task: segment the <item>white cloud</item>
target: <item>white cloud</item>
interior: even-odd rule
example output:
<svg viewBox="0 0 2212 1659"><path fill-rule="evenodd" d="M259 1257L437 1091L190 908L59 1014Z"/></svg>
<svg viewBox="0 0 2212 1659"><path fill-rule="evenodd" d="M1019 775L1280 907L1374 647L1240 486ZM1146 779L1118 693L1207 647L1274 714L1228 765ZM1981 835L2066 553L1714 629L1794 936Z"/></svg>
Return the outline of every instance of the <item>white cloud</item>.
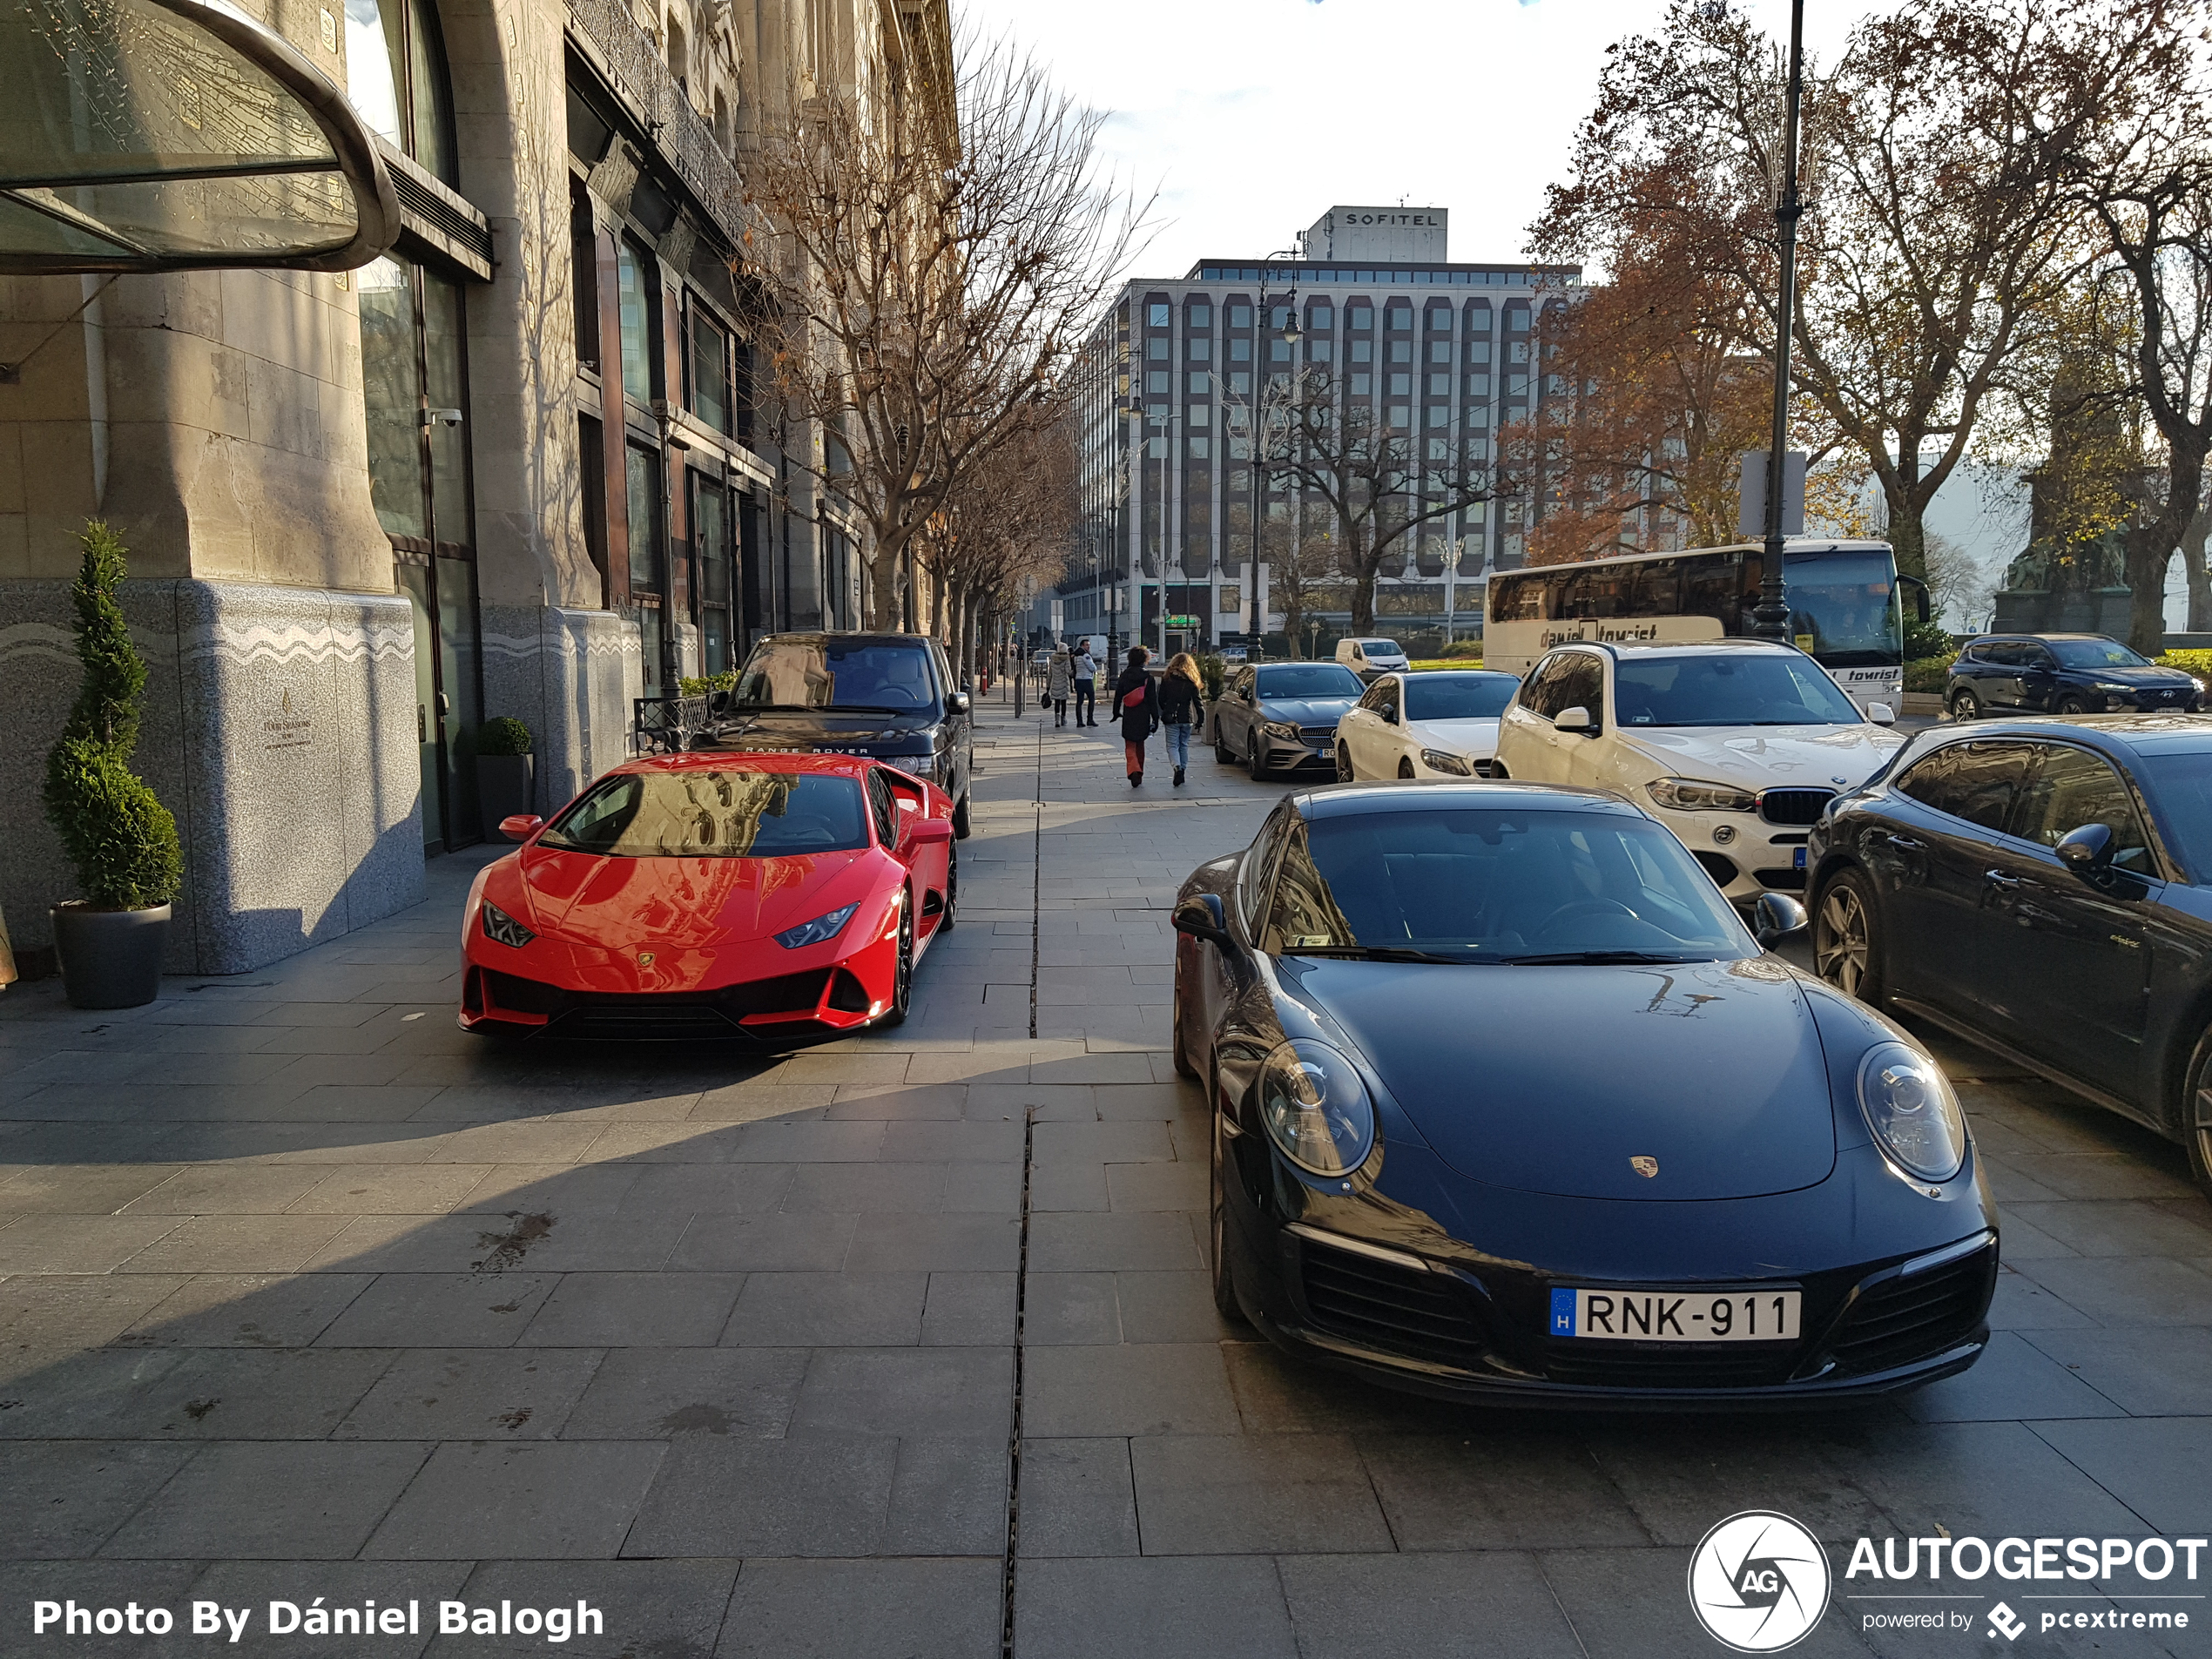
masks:
<svg viewBox="0 0 2212 1659"><path fill-rule="evenodd" d="M1092 6L1061 0L964 0L964 21L1036 49L1063 87L1113 115L1103 132L1103 149L1126 178L1159 192L1160 232L1137 268L1143 275L1179 275L1204 254L1253 259L1285 246L1332 204L1407 204L1449 208L1454 260L1509 261L1522 257L1527 226L1541 212L1545 185L1565 178L1575 129L1592 102L1606 47L1619 38L1659 26L1664 9L1658 0L1127 0ZM1809 19L1813 48L1833 48L1863 5L1846 0L1846 15ZM1786 0L1754 0L1748 8L1763 28L1787 31Z"/></svg>

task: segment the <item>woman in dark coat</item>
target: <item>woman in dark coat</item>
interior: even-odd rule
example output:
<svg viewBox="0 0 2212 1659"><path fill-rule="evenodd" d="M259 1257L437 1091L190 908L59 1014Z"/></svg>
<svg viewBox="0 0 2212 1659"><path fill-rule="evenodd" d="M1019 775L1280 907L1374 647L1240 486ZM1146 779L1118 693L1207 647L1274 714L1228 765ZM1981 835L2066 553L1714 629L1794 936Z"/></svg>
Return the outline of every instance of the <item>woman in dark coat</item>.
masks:
<svg viewBox="0 0 2212 1659"><path fill-rule="evenodd" d="M1150 655L1143 646L1130 646L1127 655L1127 666L1114 684L1114 712L1119 720L1124 740L1129 781L1133 789L1142 785L1145 740L1160 725L1157 687L1143 666Z"/></svg>

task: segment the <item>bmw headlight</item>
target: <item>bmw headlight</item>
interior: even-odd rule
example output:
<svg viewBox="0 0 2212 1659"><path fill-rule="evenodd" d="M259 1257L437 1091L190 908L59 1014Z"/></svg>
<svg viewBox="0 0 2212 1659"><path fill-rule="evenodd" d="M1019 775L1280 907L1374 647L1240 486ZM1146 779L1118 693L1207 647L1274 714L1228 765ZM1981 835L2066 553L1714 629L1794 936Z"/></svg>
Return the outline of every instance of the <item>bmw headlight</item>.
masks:
<svg viewBox="0 0 2212 1659"><path fill-rule="evenodd" d="M495 942L513 948L521 948L532 941L536 935L515 919L487 900L481 906L481 924L484 934Z"/></svg>
<svg viewBox="0 0 2212 1659"><path fill-rule="evenodd" d="M1462 777L1473 775L1473 767L1464 757L1447 752L1424 748L1420 754L1423 764L1433 770Z"/></svg>
<svg viewBox="0 0 2212 1659"><path fill-rule="evenodd" d="M1668 778L1654 780L1646 786L1648 794L1657 806L1674 810L1699 812L1712 811L1750 812L1756 809L1756 797L1753 792L1730 786L1692 779Z"/></svg>
<svg viewBox="0 0 2212 1659"><path fill-rule="evenodd" d="M1293 724L1277 721L1261 723L1260 730L1264 734L1280 740L1295 741L1300 738L1299 727Z"/></svg>
<svg viewBox="0 0 2212 1659"><path fill-rule="evenodd" d="M837 935L860 907L856 902L816 917L808 922L773 935L776 941L786 948L797 948L828 941Z"/></svg>
<svg viewBox="0 0 2212 1659"><path fill-rule="evenodd" d="M1931 1059L1904 1043L1893 1041L1877 1044L1862 1057L1857 1084L1863 1113L1878 1143L1900 1167L1925 1180L1939 1183L1956 1176L1963 1163L1966 1136L1962 1114L1948 1082Z"/></svg>
<svg viewBox="0 0 2212 1659"><path fill-rule="evenodd" d="M1361 1166L1373 1146L1375 1130L1374 1111L1366 1089L1349 1060L1333 1049L1312 1040L1295 1039L1278 1047L1264 1063L1259 1078L1260 1112L1271 1139L1298 1167L1320 1177L1342 1177Z"/></svg>

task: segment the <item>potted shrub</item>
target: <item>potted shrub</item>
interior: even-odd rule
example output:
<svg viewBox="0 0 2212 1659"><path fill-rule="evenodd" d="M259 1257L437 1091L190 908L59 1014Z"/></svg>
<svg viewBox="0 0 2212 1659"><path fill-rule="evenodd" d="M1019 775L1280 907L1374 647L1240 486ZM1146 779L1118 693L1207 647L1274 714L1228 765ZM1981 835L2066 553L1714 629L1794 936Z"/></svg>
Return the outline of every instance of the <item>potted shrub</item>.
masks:
<svg viewBox="0 0 2212 1659"><path fill-rule="evenodd" d="M84 1008L135 1008L157 996L172 904L181 885L182 857L173 817L128 765L138 734L138 701L147 675L113 595L125 576L125 550L108 526L95 519L82 532L83 562L72 590L77 648L84 669L81 690L60 738L49 753L44 804L78 877L83 899L53 907L51 916L65 991L71 1004Z"/></svg>
<svg viewBox="0 0 2212 1659"><path fill-rule="evenodd" d="M525 723L511 717L498 717L486 721L477 729L475 765L482 833L486 840L496 840L502 819L532 812L534 799L533 737Z"/></svg>

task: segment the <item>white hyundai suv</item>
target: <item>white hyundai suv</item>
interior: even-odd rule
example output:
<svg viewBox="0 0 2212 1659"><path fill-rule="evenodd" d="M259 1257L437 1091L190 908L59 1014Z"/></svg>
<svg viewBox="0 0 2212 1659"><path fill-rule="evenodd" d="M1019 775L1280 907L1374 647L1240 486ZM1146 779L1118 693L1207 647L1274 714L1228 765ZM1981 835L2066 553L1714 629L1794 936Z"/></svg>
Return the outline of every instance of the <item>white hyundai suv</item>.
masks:
<svg viewBox="0 0 2212 1659"><path fill-rule="evenodd" d="M1835 795L1859 785L1908 739L1886 728L1894 715L1879 704L1865 717L1821 666L1794 647L1766 640L1728 639L1698 644L1575 644L1557 647L1533 667L1501 722L1492 777L1598 787L1647 807L1672 829L1732 900L1746 904L1765 891L1803 887L1807 832Z"/></svg>

